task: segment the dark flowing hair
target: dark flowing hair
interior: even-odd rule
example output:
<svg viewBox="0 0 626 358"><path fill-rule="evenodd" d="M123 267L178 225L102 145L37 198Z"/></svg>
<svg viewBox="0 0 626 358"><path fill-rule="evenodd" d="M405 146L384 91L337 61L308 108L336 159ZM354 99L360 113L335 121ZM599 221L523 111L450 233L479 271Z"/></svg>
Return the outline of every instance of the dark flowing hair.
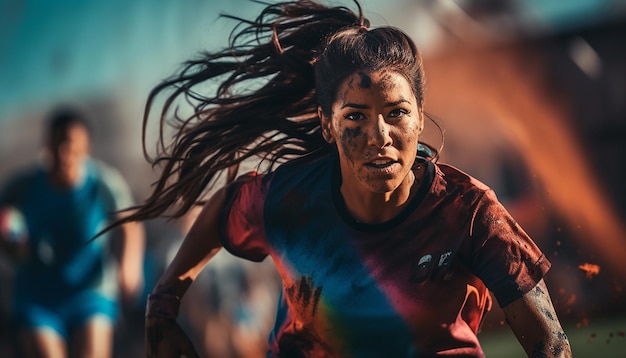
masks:
<svg viewBox="0 0 626 358"><path fill-rule="evenodd" d="M164 165L159 178L154 184L151 196L123 221L143 220L161 216L171 207L177 205L172 217L182 216L202 198L204 192L212 187L221 173L227 170L232 181L241 162L254 157L270 164L267 170L280 163L301 156L328 153L333 147L322 139L317 107L329 114L338 87L343 79L358 70L392 69L405 76L412 87L421 107L423 103L424 77L420 55L413 41L401 30L391 27L368 30L369 22L364 16L360 4L355 0L357 13L344 6L330 7L308 0L268 4L254 21L230 15L221 15L239 22L230 35L229 47L217 52L204 52L200 58L187 61L177 75L164 81L153 89L149 95L144 114L142 142L146 158L153 166ZM159 140L156 157L151 158L146 149L146 134L148 119L156 98L167 90L174 90L166 96L160 112ZM181 118L176 103L182 99L193 107L193 114ZM211 94L200 94L197 87L213 82L216 86ZM170 125L176 132L171 142L166 143L163 132Z"/></svg>

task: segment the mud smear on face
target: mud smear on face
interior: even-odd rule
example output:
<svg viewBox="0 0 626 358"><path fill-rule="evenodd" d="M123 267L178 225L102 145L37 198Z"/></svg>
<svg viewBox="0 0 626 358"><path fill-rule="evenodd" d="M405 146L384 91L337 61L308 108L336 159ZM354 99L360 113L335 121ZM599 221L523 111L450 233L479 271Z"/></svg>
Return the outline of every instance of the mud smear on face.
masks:
<svg viewBox="0 0 626 358"><path fill-rule="evenodd" d="M359 72L358 75L360 77L360 81L359 86L362 88L370 88L372 83L371 77L365 73L363 72Z"/></svg>
<svg viewBox="0 0 626 358"><path fill-rule="evenodd" d="M360 126L352 128L345 128L341 129L340 136L340 144L347 158L352 161L357 157L356 153L358 150L359 144L358 146L359 141L365 140L361 138L363 138L364 134Z"/></svg>

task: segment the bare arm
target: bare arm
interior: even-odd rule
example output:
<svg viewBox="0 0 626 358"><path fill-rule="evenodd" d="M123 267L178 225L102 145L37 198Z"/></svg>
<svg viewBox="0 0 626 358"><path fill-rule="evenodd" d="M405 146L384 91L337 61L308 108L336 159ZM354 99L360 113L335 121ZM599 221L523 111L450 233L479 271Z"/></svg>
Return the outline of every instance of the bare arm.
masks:
<svg viewBox="0 0 626 358"><path fill-rule="evenodd" d="M143 287L143 264L145 244L145 234L143 224L139 222L130 222L120 226L121 236L121 250L119 260L120 267L119 274L119 280L123 298L128 302L137 298Z"/></svg>
<svg viewBox="0 0 626 358"><path fill-rule="evenodd" d="M162 294L173 295L181 298L211 258L220 250L222 246L218 236L218 223L221 210L225 202L225 187L214 193L212 198L207 202L191 227L176 255L153 289L153 294ZM175 320L167 318L150 316L146 318L146 352L148 357L199 357L192 342Z"/></svg>
<svg viewBox="0 0 626 358"><path fill-rule="evenodd" d="M568 339L561 326L550 298L545 282L542 279L534 288L522 297L514 301L503 308L507 321L519 341L529 357L537 358L560 357L568 358L572 356L570 345Z"/></svg>
<svg viewBox="0 0 626 358"><path fill-rule="evenodd" d="M211 258L220 250L222 246L218 236L218 222L220 213L225 201L225 187L215 193L205 205L190 229L177 253L172 261L153 289L153 293L167 293L182 297L188 288Z"/></svg>

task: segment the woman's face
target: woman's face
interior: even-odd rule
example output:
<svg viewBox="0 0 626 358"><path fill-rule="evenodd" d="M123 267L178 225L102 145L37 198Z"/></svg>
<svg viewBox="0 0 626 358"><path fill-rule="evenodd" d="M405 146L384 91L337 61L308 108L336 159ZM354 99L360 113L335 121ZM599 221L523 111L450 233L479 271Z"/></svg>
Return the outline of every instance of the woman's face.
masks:
<svg viewBox="0 0 626 358"><path fill-rule="evenodd" d="M416 156L419 136L423 128L423 116L422 111L408 81L401 74L385 69L374 72L357 72L350 76L339 86L330 117L324 115L319 111L323 129L326 133L326 137L337 144L339 154L342 177L342 185L356 185L370 192L377 193L387 193L396 190L405 180L413 165Z"/></svg>

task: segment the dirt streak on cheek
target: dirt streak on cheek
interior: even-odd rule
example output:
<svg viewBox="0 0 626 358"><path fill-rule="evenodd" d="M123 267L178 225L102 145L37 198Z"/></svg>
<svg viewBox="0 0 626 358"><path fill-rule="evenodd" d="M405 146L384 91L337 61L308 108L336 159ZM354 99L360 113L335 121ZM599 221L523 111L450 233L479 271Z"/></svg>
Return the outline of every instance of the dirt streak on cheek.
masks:
<svg viewBox="0 0 626 358"><path fill-rule="evenodd" d="M348 159L353 160L357 157L357 153L359 149L359 142L363 140L364 134L360 126L353 128L345 128L341 131L340 136L340 143L344 152Z"/></svg>
<svg viewBox="0 0 626 358"><path fill-rule="evenodd" d="M402 126L398 132L398 136L406 138L405 142L410 142L415 141L416 143L419 138L419 131L420 127L419 118L411 121Z"/></svg>

